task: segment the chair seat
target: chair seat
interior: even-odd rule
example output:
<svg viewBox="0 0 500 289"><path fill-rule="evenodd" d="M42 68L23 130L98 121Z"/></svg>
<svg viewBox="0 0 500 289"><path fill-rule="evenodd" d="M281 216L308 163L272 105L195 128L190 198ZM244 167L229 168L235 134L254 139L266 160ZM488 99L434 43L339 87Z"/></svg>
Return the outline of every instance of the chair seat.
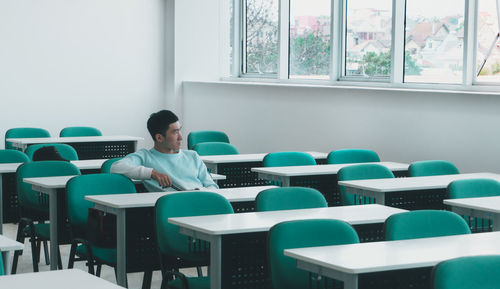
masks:
<svg viewBox="0 0 500 289"><path fill-rule="evenodd" d="M116 248L104 248L93 246L92 247L92 253L95 258L104 263L110 265L116 265L117 253ZM76 250L77 255L83 257L83 256L87 256L87 250L86 246L82 245L79 245Z"/></svg>
<svg viewBox="0 0 500 289"><path fill-rule="evenodd" d="M187 277L187 278L189 289L206 289L210 288L210 278L208 277ZM183 289L182 282L180 278L178 278L174 280L168 282L168 288L177 289Z"/></svg>

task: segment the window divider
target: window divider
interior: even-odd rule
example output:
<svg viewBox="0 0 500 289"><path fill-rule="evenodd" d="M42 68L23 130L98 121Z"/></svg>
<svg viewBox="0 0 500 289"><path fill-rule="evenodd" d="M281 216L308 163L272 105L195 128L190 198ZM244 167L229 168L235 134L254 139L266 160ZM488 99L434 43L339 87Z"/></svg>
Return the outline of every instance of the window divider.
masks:
<svg viewBox="0 0 500 289"><path fill-rule="evenodd" d="M405 33L406 1L396 0L392 0L392 41L391 48L392 46L391 63L391 71L390 82L396 84L403 83L404 79L405 42Z"/></svg>
<svg viewBox="0 0 500 289"><path fill-rule="evenodd" d="M278 79L289 79L289 48L290 26L290 0L280 0L279 3L279 52L278 75Z"/></svg>
<svg viewBox="0 0 500 289"><path fill-rule="evenodd" d="M341 47L344 45L342 43L344 38L343 36L342 21L338 21L342 18L343 12L343 0L331 0L331 14L330 21L331 25L330 30L330 43L331 47L330 52L330 80L334 82L338 81L341 76L342 76L341 69L343 61L342 60L342 51Z"/></svg>
<svg viewBox="0 0 500 289"><path fill-rule="evenodd" d="M473 85L476 80L476 75L477 47L476 43L478 43L477 27L478 21L477 13L478 9L478 0L465 0L465 12L464 19L465 23L464 36L464 53L463 76L463 85Z"/></svg>

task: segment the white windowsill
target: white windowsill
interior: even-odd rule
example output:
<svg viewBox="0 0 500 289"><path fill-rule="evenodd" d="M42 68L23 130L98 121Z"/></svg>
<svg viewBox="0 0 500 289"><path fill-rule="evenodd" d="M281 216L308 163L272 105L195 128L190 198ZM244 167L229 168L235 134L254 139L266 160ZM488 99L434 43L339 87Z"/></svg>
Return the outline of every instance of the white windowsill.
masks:
<svg viewBox="0 0 500 289"><path fill-rule="evenodd" d="M405 84L397 85L388 83L374 82L337 81L335 82L318 80L313 82L310 80L305 81L295 80L258 79L252 78L222 78L221 80L209 81L184 81L184 83L228 84L235 85L260 86L286 87L321 88L349 89L366 90L389 91L414 92L436 93L453 94L488 95L500 95L500 86L496 86L476 85L472 86L452 85L411 84Z"/></svg>

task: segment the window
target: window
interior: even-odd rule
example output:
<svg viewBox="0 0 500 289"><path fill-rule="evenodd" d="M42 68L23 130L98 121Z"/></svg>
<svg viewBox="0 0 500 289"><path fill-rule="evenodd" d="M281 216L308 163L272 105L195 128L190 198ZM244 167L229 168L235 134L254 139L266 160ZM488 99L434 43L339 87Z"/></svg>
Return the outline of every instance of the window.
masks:
<svg viewBox="0 0 500 289"><path fill-rule="evenodd" d="M246 5L244 5L245 28L244 32L245 42L245 55L243 63L243 74L276 74L278 70L279 51L278 40L279 35L278 0L246 0Z"/></svg>
<svg viewBox="0 0 500 289"><path fill-rule="evenodd" d="M232 76L243 77L273 78L282 80L319 81L332 83L374 81L386 82L393 86L422 87L440 85L444 87L500 84L500 33L498 0L287 0L233 0L232 12L236 29L231 29L235 41L229 41L233 53L226 63L231 63Z"/></svg>
<svg viewBox="0 0 500 289"><path fill-rule="evenodd" d="M391 50L392 6L392 0L346 0L346 8L345 55L344 76L381 77L387 78L391 72Z"/></svg>
<svg viewBox="0 0 500 289"><path fill-rule="evenodd" d="M290 0L289 51L289 79L299 78L312 79L328 79L330 68L331 27L330 10L331 12L330 0Z"/></svg>
<svg viewBox="0 0 500 289"><path fill-rule="evenodd" d="M478 7L477 36L478 38L476 52L476 69L475 73L478 74L477 79L480 82L500 82L500 44L498 36L499 31L497 5L496 0L478 0Z"/></svg>
<svg viewBox="0 0 500 289"><path fill-rule="evenodd" d="M462 72L463 68L464 46L463 47L464 31L464 12L465 4L464 0L406 0L406 29L404 82L446 83L461 83L463 76Z"/></svg>

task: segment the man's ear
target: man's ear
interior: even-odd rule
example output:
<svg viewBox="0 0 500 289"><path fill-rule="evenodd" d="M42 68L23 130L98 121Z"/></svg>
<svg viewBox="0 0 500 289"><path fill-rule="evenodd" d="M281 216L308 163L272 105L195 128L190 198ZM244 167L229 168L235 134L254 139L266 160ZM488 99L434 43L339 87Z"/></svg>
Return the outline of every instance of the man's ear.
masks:
<svg viewBox="0 0 500 289"><path fill-rule="evenodd" d="M159 133L158 132L155 136L155 140L158 142L161 142L163 140L163 136Z"/></svg>

